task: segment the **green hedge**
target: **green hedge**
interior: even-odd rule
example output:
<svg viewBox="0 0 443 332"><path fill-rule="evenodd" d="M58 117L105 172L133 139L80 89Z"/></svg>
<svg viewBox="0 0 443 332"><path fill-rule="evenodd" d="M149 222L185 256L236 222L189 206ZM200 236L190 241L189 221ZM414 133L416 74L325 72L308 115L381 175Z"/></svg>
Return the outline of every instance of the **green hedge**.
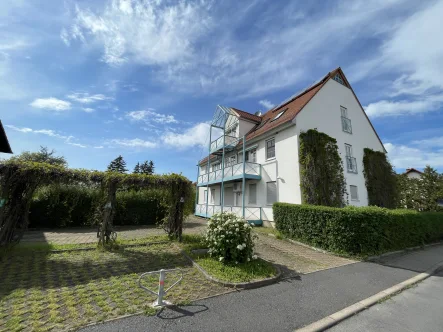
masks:
<svg viewBox="0 0 443 332"><path fill-rule="evenodd" d="M29 228L53 228L87 226L91 226L96 224L96 209L101 203L100 188L94 188L78 186L47 186L37 191L31 202L29 221ZM153 225L164 218L167 211L167 207L162 198L162 192L158 190L130 190L126 191L122 190L117 192L117 201L116 212L114 220L114 225Z"/></svg>
<svg viewBox="0 0 443 332"><path fill-rule="evenodd" d="M275 203L273 207L274 219L277 229L286 236L323 249L340 253L358 255L370 255L430 243L443 239L443 213L434 212L422 213L409 210L392 210L376 207L353 207L337 208L308 205L299 205L284 203Z"/></svg>

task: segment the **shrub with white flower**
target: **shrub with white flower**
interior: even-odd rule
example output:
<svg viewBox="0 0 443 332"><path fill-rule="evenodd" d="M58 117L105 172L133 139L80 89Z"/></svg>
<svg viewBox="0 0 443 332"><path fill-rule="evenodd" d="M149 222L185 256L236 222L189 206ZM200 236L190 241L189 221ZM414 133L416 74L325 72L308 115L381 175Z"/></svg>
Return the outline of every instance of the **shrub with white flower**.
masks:
<svg viewBox="0 0 443 332"><path fill-rule="evenodd" d="M254 245L253 241L256 236L252 234L252 227L247 221L231 213L214 214L209 221L206 236L206 241L208 245L210 256L224 263L234 262L239 263L249 261L257 257L253 253L253 249Z"/></svg>

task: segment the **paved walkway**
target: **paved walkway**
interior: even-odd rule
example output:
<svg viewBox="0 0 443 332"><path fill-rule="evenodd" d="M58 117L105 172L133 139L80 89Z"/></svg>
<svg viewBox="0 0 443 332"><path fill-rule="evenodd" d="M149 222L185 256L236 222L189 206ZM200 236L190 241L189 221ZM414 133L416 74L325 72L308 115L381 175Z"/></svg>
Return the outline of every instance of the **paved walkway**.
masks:
<svg viewBox="0 0 443 332"><path fill-rule="evenodd" d="M314 250L307 247L295 244L288 241L281 240L262 234L257 234L259 238L256 242L255 251L260 257L273 263L280 266L284 277L294 277L300 274L306 274L326 269L333 268L349 264L355 263L356 261L344 258Z"/></svg>
<svg viewBox="0 0 443 332"><path fill-rule="evenodd" d="M25 233L21 241L26 243L35 242L44 242L58 244L69 244L92 243L97 242L97 228L70 228L68 229L46 230L31 230ZM127 240L143 238L148 236L157 235L164 235L165 233L163 229L152 226L116 226L115 228L118 234L118 238ZM197 234L204 231L206 224L206 220L198 217L191 216L185 223L184 228L184 234Z"/></svg>
<svg viewBox="0 0 443 332"><path fill-rule="evenodd" d="M123 319L83 329L82 331L217 331L292 331L316 321L414 276L443 260L443 245L411 253L383 259L382 264L366 262L361 262L299 276L295 278L284 280L277 284L253 290L241 291L210 299L195 302L191 305L172 309L165 309L155 317L137 316Z"/></svg>
<svg viewBox="0 0 443 332"><path fill-rule="evenodd" d="M439 332L443 330L443 269L431 277L412 288L404 291L394 297L372 307L344 321L328 330L331 332L355 332L378 331L395 332L399 331L422 332Z"/></svg>

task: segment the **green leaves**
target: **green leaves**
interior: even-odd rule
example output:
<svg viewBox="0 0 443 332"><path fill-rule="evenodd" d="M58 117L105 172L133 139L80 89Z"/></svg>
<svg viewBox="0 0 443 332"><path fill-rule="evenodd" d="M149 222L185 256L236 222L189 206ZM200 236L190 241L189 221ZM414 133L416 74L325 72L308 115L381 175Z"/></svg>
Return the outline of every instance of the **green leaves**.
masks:
<svg viewBox="0 0 443 332"><path fill-rule="evenodd" d="M274 203L273 211L276 228L286 236L321 248L343 254L358 255L368 255L406 248L433 242L443 239L443 213L435 212L419 213L415 211L402 209L392 210L372 206L370 207L352 207L338 208L308 205L297 205L285 203Z"/></svg>
<svg viewBox="0 0 443 332"><path fill-rule="evenodd" d="M300 141L299 159L301 166L300 170L301 180L301 186L303 198L303 202L308 204L341 207L345 205L346 185L343 170L343 163L339 154L336 140L324 133L320 132L315 129L311 129L306 132L302 132L299 137Z"/></svg>

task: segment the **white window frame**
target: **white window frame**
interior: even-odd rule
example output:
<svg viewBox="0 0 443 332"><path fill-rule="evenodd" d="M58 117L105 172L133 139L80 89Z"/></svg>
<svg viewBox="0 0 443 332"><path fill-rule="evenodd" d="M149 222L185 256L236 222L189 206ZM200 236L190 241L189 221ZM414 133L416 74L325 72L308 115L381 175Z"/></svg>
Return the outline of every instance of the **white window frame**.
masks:
<svg viewBox="0 0 443 332"><path fill-rule="evenodd" d="M265 142L265 146L266 160L271 160L276 158L276 150L275 137L273 137L271 138L266 140ZM268 151L269 147L268 146L268 142L269 142L272 141L274 142L273 146L274 150L274 156L272 157L268 157Z"/></svg>
<svg viewBox="0 0 443 332"><path fill-rule="evenodd" d="M350 191L351 197L351 201L359 201L358 188L356 185L350 185ZM352 187L356 188L355 189L355 192L357 197L353 199L352 196Z"/></svg>
<svg viewBox="0 0 443 332"><path fill-rule="evenodd" d="M207 202L207 196L208 198L207 193L208 192L205 188L203 195L204 193L203 198L203 203L206 204Z"/></svg>
<svg viewBox="0 0 443 332"><path fill-rule="evenodd" d="M345 143L345 149L346 157L353 157L353 154L352 145ZM348 153L349 151L349 155Z"/></svg>
<svg viewBox="0 0 443 332"><path fill-rule="evenodd" d="M249 183L248 188L248 204L256 205L257 203L257 183ZM255 192L254 199L255 200L251 201L252 194L251 196L251 186L255 186Z"/></svg>
<svg viewBox="0 0 443 332"><path fill-rule="evenodd" d="M340 104L341 116L347 118L348 118L348 112L347 108L341 105Z"/></svg>
<svg viewBox="0 0 443 332"><path fill-rule="evenodd" d="M236 164L237 156L237 154L236 156L235 154L225 158L225 167L229 167L234 165Z"/></svg>
<svg viewBox="0 0 443 332"><path fill-rule="evenodd" d="M257 149L255 148L247 151L245 151L245 156L246 162L256 163L257 162L257 158L256 153L257 155ZM253 156L252 160L250 160L251 155Z"/></svg>
<svg viewBox="0 0 443 332"><path fill-rule="evenodd" d="M271 205L276 202L278 201L277 184L277 182L275 181L268 181L270 182L266 182L266 203L267 205ZM268 194L269 194L268 189L268 185L272 183L275 184L275 200L272 202L270 202L270 198Z"/></svg>
<svg viewBox="0 0 443 332"><path fill-rule="evenodd" d="M342 131L348 133L348 134L352 134L353 133L352 128L352 122L350 118L348 116L348 109L345 107L341 105L340 104L341 117ZM347 119L349 122L349 131L347 130L345 130L345 126L344 123Z"/></svg>
<svg viewBox="0 0 443 332"><path fill-rule="evenodd" d="M221 169L221 162L219 161L220 162L216 162L212 164L212 171L216 171Z"/></svg>

